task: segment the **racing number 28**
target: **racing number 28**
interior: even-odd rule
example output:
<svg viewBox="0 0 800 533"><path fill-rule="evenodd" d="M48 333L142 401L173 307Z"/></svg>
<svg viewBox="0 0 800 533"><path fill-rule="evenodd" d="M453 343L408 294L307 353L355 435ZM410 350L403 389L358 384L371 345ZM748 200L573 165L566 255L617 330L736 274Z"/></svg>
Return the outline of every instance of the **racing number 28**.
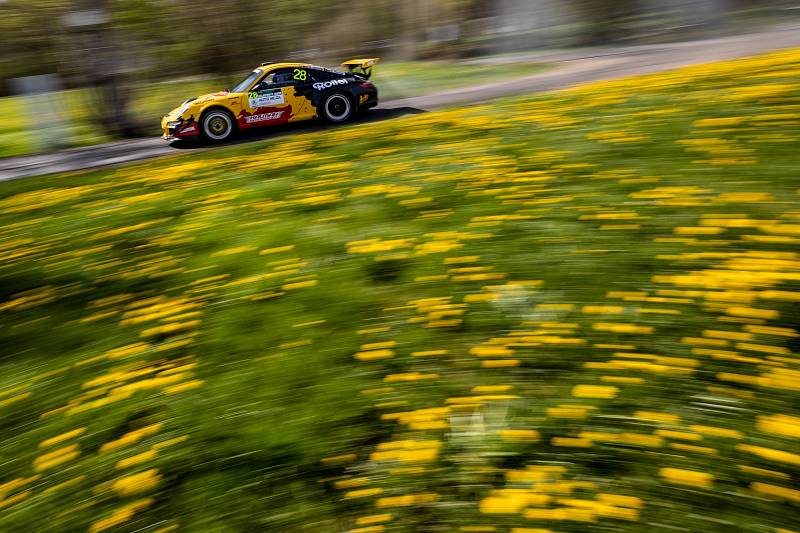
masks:
<svg viewBox="0 0 800 533"><path fill-rule="evenodd" d="M293 72L293 79L295 80L302 81L306 81L307 79L307 71L302 69L294 69Z"/></svg>

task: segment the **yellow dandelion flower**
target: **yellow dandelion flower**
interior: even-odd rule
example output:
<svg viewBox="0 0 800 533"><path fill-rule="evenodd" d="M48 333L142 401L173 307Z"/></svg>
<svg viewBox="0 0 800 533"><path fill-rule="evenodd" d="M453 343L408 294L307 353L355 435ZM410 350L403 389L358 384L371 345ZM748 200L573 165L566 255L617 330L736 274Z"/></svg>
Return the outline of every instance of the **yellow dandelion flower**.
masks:
<svg viewBox="0 0 800 533"><path fill-rule="evenodd" d="M161 477L157 469L149 469L144 471L120 478L113 482L112 487L120 496L128 496L152 490L159 484Z"/></svg>
<svg viewBox="0 0 800 533"><path fill-rule="evenodd" d="M757 427L763 432L768 433L796 438L800 438L800 417L795 417L787 415L776 414L776 415L758 417Z"/></svg>
<svg viewBox="0 0 800 533"><path fill-rule="evenodd" d="M116 465L116 469L123 469L132 466L154 459L157 455L157 450L149 450L147 451L118 461Z"/></svg>
<svg viewBox="0 0 800 533"><path fill-rule="evenodd" d="M534 430L526 429L505 429L497 431L503 441L537 441L539 438L539 432Z"/></svg>
<svg viewBox="0 0 800 533"><path fill-rule="evenodd" d="M89 529L89 533L97 533L122 524L130 520L137 511L144 509L153 504L155 500L152 498L145 498L130 503L116 510L109 516L103 519L97 521L92 524Z"/></svg>
<svg viewBox="0 0 800 533"><path fill-rule="evenodd" d="M694 486L699 486L709 488L713 486L714 476L708 473L688 470L675 468L660 468L659 475L666 481L672 483Z"/></svg>
<svg viewBox="0 0 800 533"><path fill-rule="evenodd" d="M579 437L575 438L567 437L555 437L551 439L551 443L553 446L570 447L588 448L593 446L593 441L590 439Z"/></svg>
<svg viewBox="0 0 800 533"><path fill-rule="evenodd" d="M375 496L384 492L383 488L376 487L370 488L349 491L343 496L347 499L360 498L366 497Z"/></svg>
<svg viewBox="0 0 800 533"><path fill-rule="evenodd" d="M600 502L611 505L633 508L640 508L644 505L642 499L634 496L630 496L605 493L601 493L597 495L597 500Z"/></svg>
<svg viewBox="0 0 800 533"><path fill-rule="evenodd" d="M594 385L577 385L573 387L571 394L573 397L582 398L593 398L604 399L615 398L619 392L619 388L614 386Z"/></svg>
<svg viewBox="0 0 800 533"><path fill-rule="evenodd" d="M776 319L781 315L778 311L767 309L752 308L748 307L733 306L724 309L726 314L732 316L750 318Z"/></svg>
<svg viewBox="0 0 800 533"><path fill-rule="evenodd" d="M787 463L795 465L800 465L800 455L789 452L764 447L742 444L736 446L739 450L754 454L765 459L770 460Z"/></svg>
<svg viewBox="0 0 800 533"><path fill-rule="evenodd" d="M385 513L383 514L373 515L362 517L356 518L356 524L360 526L364 526L369 525L391 521L393 518L392 514Z"/></svg>
<svg viewBox="0 0 800 533"><path fill-rule="evenodd" d="M45 440L40 443L38 447L41 448L48 447L52 445L57 444L81 435L86 431L86 427L82 427L61 434L50 438Z"/></svg>
<svg viewBox="0 0 800 533"><path fill-rule="evenodd" d="M77 444L73 444L39 456L33 461L34 470L40 472L54 467L74 459L80 455Z"/></svg>
<svg viewBox="0 0 800 533"><path fill-rule="evenodd" d="M649 411L636 411L633 416L639 419L671 424L677 424L680 420L680 416L675 414Z"/></svg>
<svg viewBox="0 0 800 533"><path fill-rule="evenodd" d="M759 482L754 482L750 484L750 488L756 492L781 499L791 500L796 502L800 502L800 490L790 489L792 488L778 486Z"/></svg>
<svg viewBox="0 0 800 533"><path fill-rule="evenodd" d="M403 507L434 502L438 500L439 495L435 493L418 493L399 496L379 498L376 503L377 508L396 507Z"/></svg>

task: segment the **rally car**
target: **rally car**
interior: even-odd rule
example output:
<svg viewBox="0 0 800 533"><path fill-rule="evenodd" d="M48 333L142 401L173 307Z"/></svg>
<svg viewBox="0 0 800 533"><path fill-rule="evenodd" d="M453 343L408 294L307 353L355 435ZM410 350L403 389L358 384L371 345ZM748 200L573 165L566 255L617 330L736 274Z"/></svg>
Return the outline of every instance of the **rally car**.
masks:
<svg viewBox="0 0 800 533"><path fill-rule="evenodd" d="M335 70L303 63L263 63L239 83L229 90L188 99L179 107L162 117L163 138L167 140L200 138L214 142L227 141L239 130L318 118L331 123L345 122L356 113L378 105L377 88L369 80L373 66L378 62L378 58L348 60L342 64L343 70Z"/></svg>

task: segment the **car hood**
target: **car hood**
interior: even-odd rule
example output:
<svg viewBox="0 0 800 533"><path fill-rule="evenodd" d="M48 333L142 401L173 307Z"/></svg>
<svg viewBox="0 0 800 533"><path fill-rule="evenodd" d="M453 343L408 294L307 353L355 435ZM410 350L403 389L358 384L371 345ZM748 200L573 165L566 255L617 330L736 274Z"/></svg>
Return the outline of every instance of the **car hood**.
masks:
<svg viewBox="0 0 800 533"><path fill-rule="evenodd" d="M221 92L211 93L199 96L193 101L196 103L205 103L209 101L220 99L227 96L232 93L228 91L219 91Z"/></svg>
<svg viewBox="0 0 800 533"><path fill-rule="evenodd" d="M231 94L229 91L221 91L219 92L206 94L193 98L188 99L182 104L171 111L164 117L169 120L174 120L179 118L194 105L203 104L216 100L221 100Z"/></svg>

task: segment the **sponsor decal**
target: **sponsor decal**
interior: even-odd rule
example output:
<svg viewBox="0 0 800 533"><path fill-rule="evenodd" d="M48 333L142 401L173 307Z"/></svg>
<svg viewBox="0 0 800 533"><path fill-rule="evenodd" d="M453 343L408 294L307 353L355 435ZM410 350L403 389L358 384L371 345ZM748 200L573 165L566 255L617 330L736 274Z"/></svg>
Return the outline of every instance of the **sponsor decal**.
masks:
<svg viewBox="0 0 800 533"><path fill-rule="evenodd" d="M184 127L177 130L174 134L175 137L179 138L187 136L194 136L199 135L199 131L198 127L196 123L192 122Z"/></svg>
<svg viewBox="0 0 800 533"><path fill-rule="evenodd" d="M335 79L328 81L322 82L318 82L313 84L313 88L319 90L332 87L339 85L347 85L348 81L342 78L337 78L339 79Z"/></svg>
<svg viewBox="0 0 800 533"><path fill-rule="evenodd" d="M271 89L255 92L250 92L248 95L248 104L250 108L264 107L281 104L284 104L284 99L282 90L279 88L275 89Z"/></svg>
<svg viewBox="0 0 800 533"><path fill-rule="evenodd" d="M252 115L244 117L245 122L248 123L267 121L276 120L280 118L284 113L282 110L277 112L265 113Z"/></svg>
<svg viewBox="0 0 800 533"><path fill-rule="evenodd" d="M274 124L281 124L286 122L292 118L293 114L291 104L284 107L268 107L258 108L251 112L245 109L240 112L237 118L238 123L240 128L246 129L248 128Z"/></svg>
<svg viewBox="0 0 800 533"><path fill-rule="evenodd" d="M359 97L359 104L361 104L365 103L369 99L369 95L368 94L364 94Z"/></svg>

